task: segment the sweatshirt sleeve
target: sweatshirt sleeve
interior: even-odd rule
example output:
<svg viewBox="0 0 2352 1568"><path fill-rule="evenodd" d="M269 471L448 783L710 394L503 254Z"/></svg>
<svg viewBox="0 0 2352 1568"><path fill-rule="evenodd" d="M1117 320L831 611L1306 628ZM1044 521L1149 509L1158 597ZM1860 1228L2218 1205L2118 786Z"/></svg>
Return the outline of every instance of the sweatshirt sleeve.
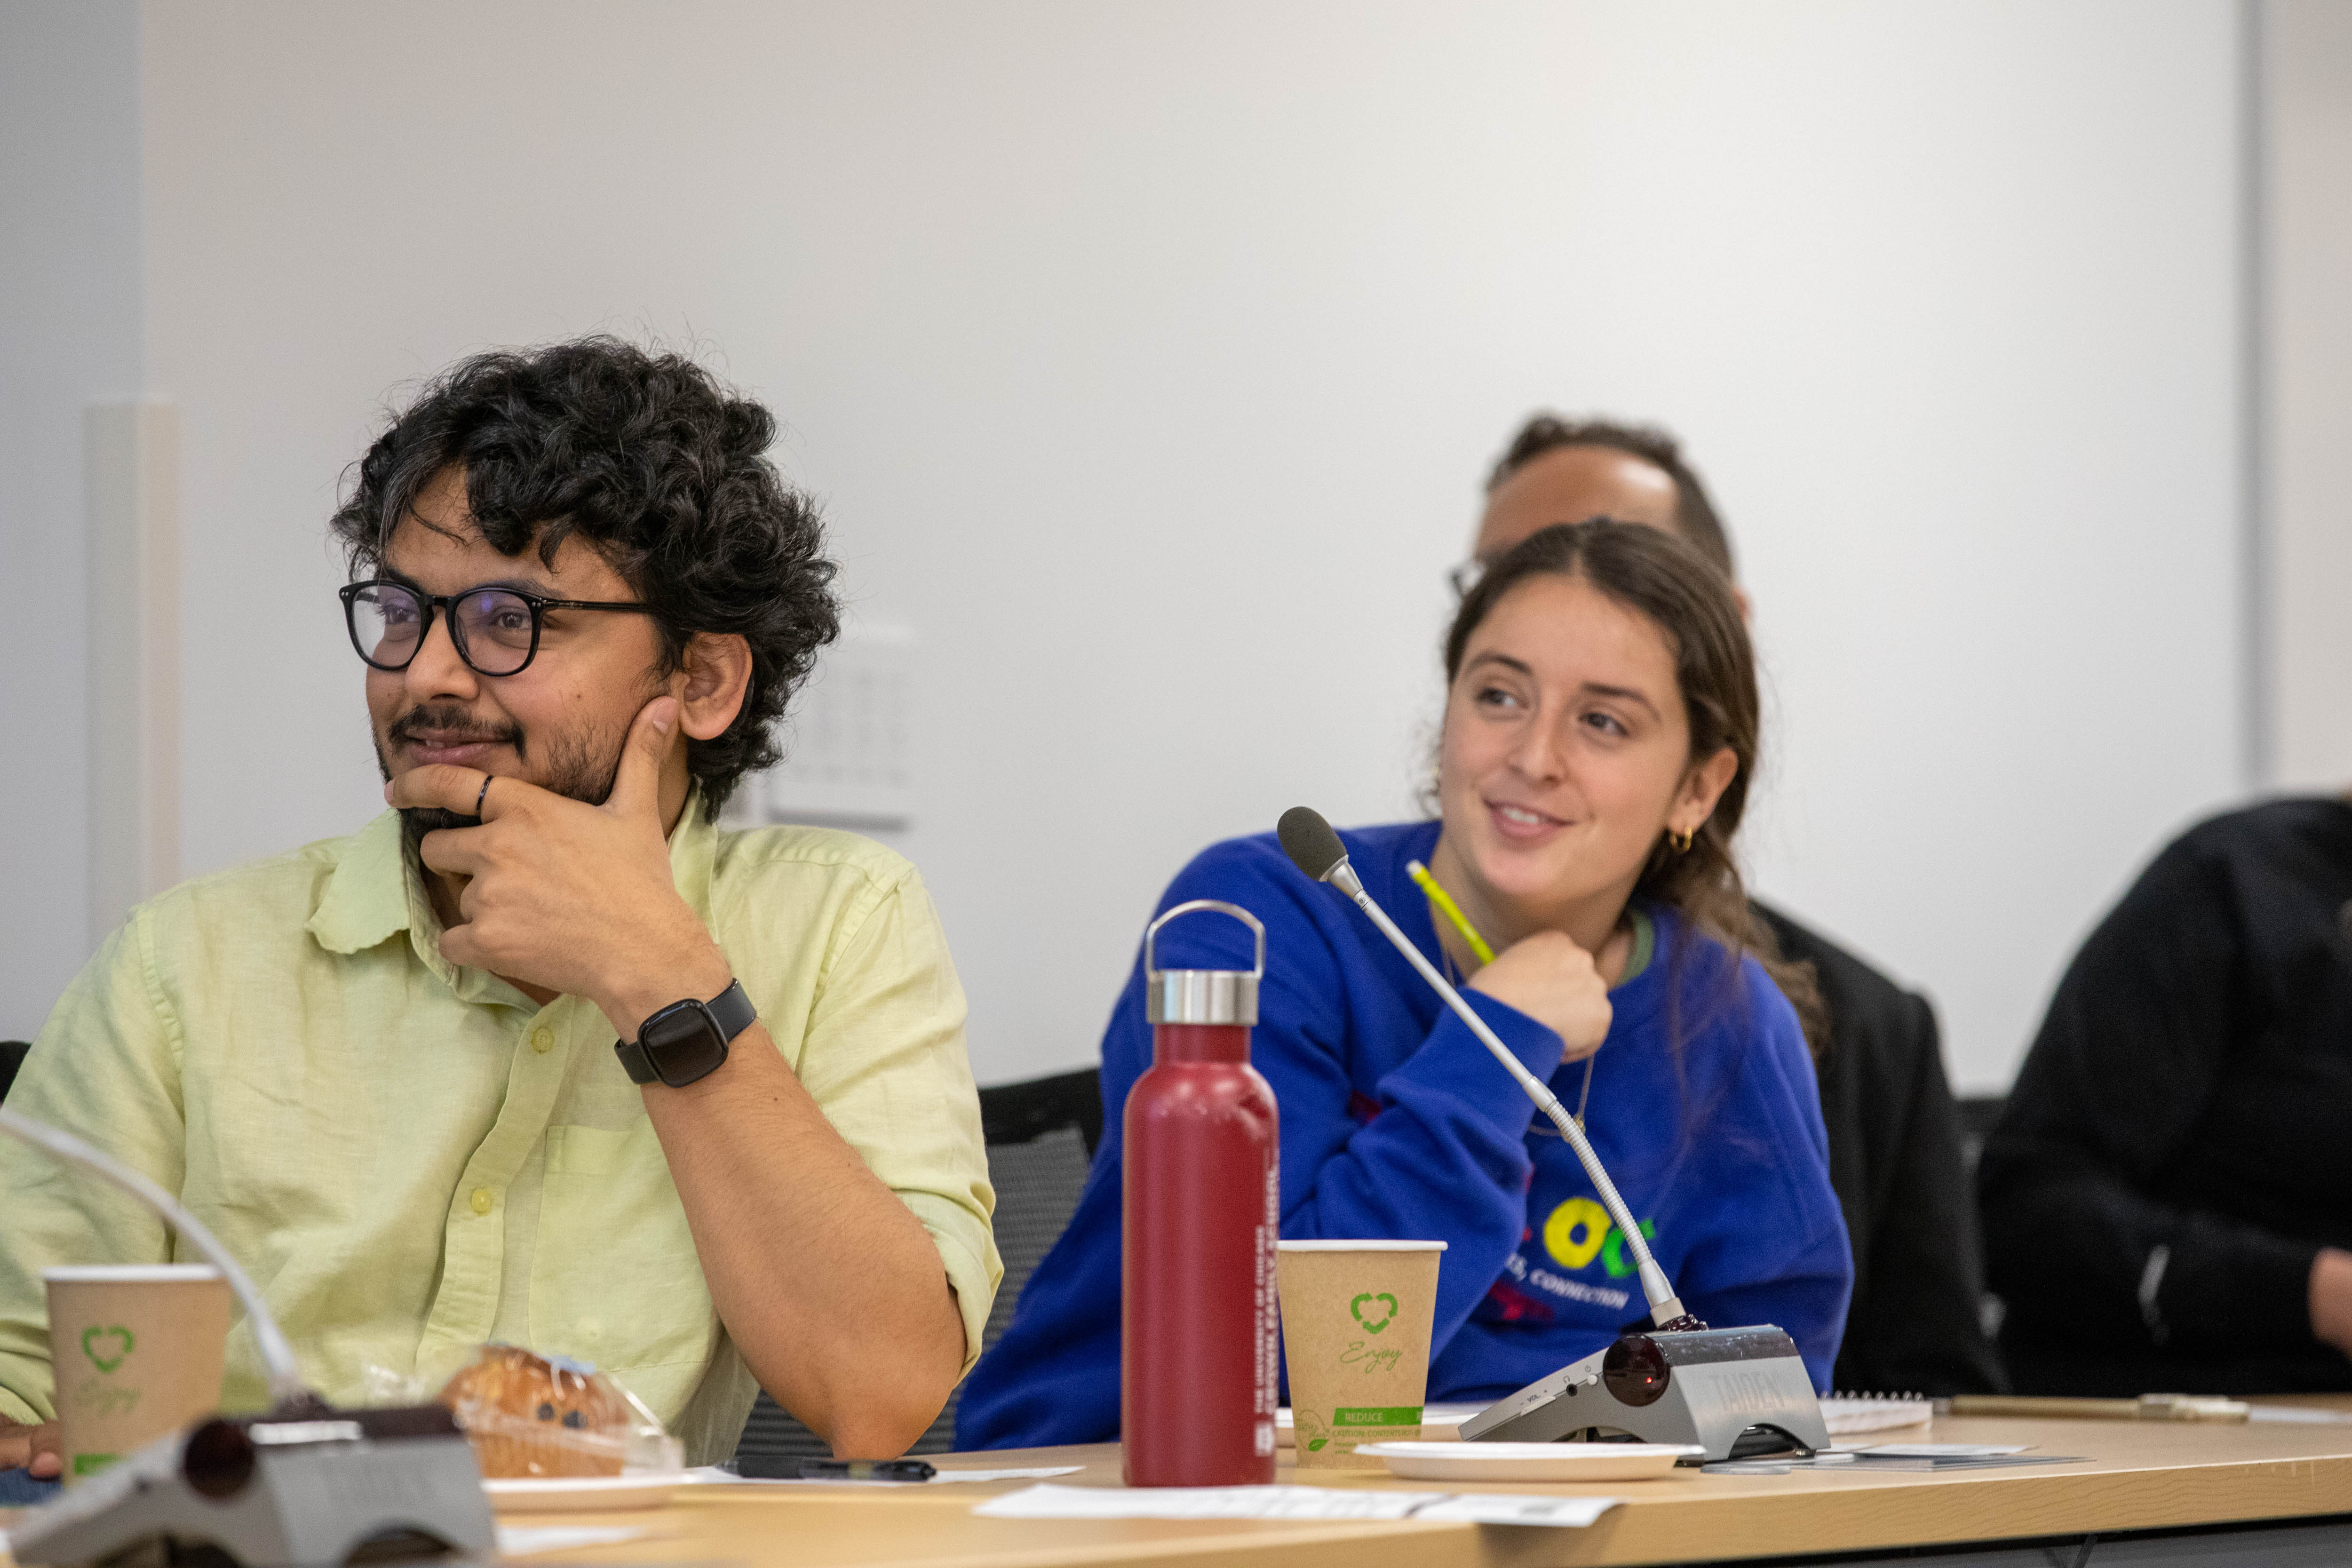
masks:
<svg viewBox="0 0 2352 1568"><path fill-rule="evenodd" d="M1251 1045L1253 1064L1270 1082L1281 1111L1282 1236L1286 1239L1362 1237L1445 1240L1432 1353L1441 1352L1502 1269L1527 1224L1528 1099L1465 1023L1443 1006L1422 1045L1364 1095L1356 1086L1349 1053L1351 1037L1397 1027L1394 1016L1360 1030L1354 1010L1396 1007L1394 980L1381 961L1406 967L1385 948L1367 957L1357 912L1342 899L1300 877L1272 847L1252 839L1213 848L1181 873L1161 901L1162 910L1188 899L1222 899L1249 909L1267 924L1268 966ZM1151 1057L1139 963L1105 1042L1106 1111L1114 1112ZM1465 999L1531 1073L1549 1080L1563 1057L1560 1037L1536 1020L1475 991ZM1178 936L1183 921L1166 927L1157 960L1161 967L1246 965L1245 933L1235 922L1193 921L1195 931Z"/></svg>
<svg viewBox="0 0 2352 1568"><path fill-rule="evenodd" d="M2019 1324L2074 1337L2105 1336L2125 1344L2213 1342L2231 1336L2309 1341L2308 1276L2316 1247L2224 1215L2150 1195L2200 1121L2238 1034L2246 1005L2246 951L2229 890L2192 837L2166 851L2093 932L2066 972L1982 1160L1979 1176L1990 1281Z"/></svg>
<svg viewBox="0 0 2352 1568"><path fill-rule="evenodd" d="M1769 1322L1784 1329L1795 1343L1816 1392L1827 1394L1832 1388L1832 1373L1839 1348L1851 1285L1852 1263L1846 1237L1841 1223L1822 1228L1793 1252L1781 1254L1772 1279L1685 1288L1683 1297L1686 1309L1716 1328Z"/></svg>
<svg viewBox="0 0 2352 1568"><path fill-rule="evenodd" d="M1526 1130L1533 1110L1522 1089L1496 1065L1483 1042L1448 1008L1418 1051L1379 1081L1371 1121L1360 1124L1347 1112L1351 1095L1343 1063L1318 1054L1307 1037L1291 1032L1267 1063L1284 1111L1283 1236L1286 1239L1362 1237L1446 1240L1433 1325L1433 1355L1444 1350L1503 1268L1528 1222ZM1464 997L1538 1080L1549 1079L1564 1050L1559 1037L1525 1015L1475 992Z"/></svg>

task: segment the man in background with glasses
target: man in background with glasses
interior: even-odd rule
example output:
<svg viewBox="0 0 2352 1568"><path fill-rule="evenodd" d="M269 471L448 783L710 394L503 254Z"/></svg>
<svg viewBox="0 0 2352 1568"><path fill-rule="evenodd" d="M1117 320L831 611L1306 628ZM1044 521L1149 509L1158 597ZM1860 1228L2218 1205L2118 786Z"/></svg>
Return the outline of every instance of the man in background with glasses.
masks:
<svg viewBox="0 0 2352 1568"><path fill-rule="evenodd" d="M1782 957L1814 965L1830 1027L1817 1071L1830 1146L1831 1177L1850 1230L1855 1285L1832 1381L1842 1390L1945 1395L2002 1390L2006 1375L1978 1317L1983 1280L1974 1202L1964 1172L1958 1115L1941 1058L1931 1005L1780 910L1755 900L1752 910L1777 938ZM1744 615L1749 601L1737 583L1728 535L1704 486L1672 437L1653 428L1538 414L1525 424L1491 469L1471 559L1451 574L1456 592L1467 592L1485 565L1542 527L1604 515L1679 534L1730 579Z"/></svg>
<svg viewBox="0 0 2352 1568"><path fill-rule="evenodd" d="M817 828L719 832L714 814L747 773L777 760L772 728L838 623L817 515L764 458L774 421L688 362L594 339L467 361L433 384L371 448L331 527L354 567L339 610L358 658L389 811L356 834L184 886L137 910L64 996L28 1057L10 1106L100 1144L174 1190L254 1274L320 1391L358 1402L374 1368L437 1384L489 1340L595 1362L646 1402L705 1464L729 1456L761 1384L845 1456L894 1456L925 1431L975 1355L1001 1269L961 992L934 910L912 866L872 842ZM0 1465L54 1476L56 1438L41 1270L50 1265L168 1260L173 1243L156 1221L9 1144L0 1161ZM263 1384L249 1331L230 1342L226 1403L252 1407Z"/></svg>

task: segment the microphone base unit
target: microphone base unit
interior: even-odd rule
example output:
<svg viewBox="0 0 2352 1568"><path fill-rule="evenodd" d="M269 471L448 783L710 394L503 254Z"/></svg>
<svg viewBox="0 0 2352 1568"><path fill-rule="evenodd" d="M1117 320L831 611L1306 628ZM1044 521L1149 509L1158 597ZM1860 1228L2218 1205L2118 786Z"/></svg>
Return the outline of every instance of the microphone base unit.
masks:
<svg viewBox="0 0 2352 1568"><path fill-rule="evenodd" d="M1790 1451L1807 1458L1829 1444L1828 1433L1810 1377L1790 1337L1779 1327L1760 1326L1627 1334L1608 1347L1507 1396L1463 1425L1460 1435L1464 1441L1545 1442L1612 1439L1702 1447L1705 1463Z"/></svg>
<svg viewBox="0 0 2352 1568"><path fill-rule="evenodd" d="M8 1549L21 1568L157 1568L228 1559L245 1568L293 1568L456 1555L488 1562L497 1554L493 1521L472 1449L447 1409L425 1406L352 1411L315 1408L252 1418L208 1418L153 1442L22 1518L8 1532Z"/></svg>

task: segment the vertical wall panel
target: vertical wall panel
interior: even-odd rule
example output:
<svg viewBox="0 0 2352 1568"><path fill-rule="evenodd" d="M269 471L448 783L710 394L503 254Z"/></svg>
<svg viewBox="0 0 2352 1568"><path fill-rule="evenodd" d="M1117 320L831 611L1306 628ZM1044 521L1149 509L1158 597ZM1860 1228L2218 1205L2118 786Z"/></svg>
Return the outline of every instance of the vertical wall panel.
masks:
<svg viewBox="0 0 2352 1568"><path fill-rule="evenodd" d="M93 405L87 416L89 574L89 637L90 775L89 900L91 942L95 944L137 903L177 881L180 864L181 582L177 507L178 420L170 404L143 403ZM265 640L270 620L265 605L223 606Z"/></svg>

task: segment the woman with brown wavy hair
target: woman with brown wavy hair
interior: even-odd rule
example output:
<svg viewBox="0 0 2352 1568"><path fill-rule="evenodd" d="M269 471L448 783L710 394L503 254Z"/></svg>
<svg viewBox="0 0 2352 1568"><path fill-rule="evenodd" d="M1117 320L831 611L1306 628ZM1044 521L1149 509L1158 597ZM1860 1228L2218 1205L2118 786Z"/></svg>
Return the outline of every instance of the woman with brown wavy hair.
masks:
<svg viewBox="0 0 2352 1568"><path fill-rule="evenodd" d="M1504 555L1465 598L1444 646L1447 698L1438 754L1437 819L1343 832L1355 871L1433 962L1454 969L1474 1006L1528 1067L1582 1115L1588 1133L1689 1310L1719 1325L1775 1322L1792 1334L1818 1385L1827 1384L1853 1273L1801 1017L1814 1005L1810 973L1779 965L1750 922L1732 850L1760 744L1753 654L1729 586L1682 542L1651 528L1601 521L1543 530ZM1297 873L1270 835L1213 846L1177 877L1160 907L1205 897L1242 904L1265 922L1268 965L1252 1055L1280 1102L1283 1237L1444 1239L1428 1397L1488 1401L1604 1346L1643 1310L1632 1259L1575 1157L1465 1027L1345 900ZM1151 1057L1139 965L1104 1039L1105 1142L1072 1225L1033 1276L1005 1336L972 1373L960 1408L960 1445L992 1447L1107 1439L1118 1430L1121 1105ZM1160 933L1162 968L1248 967L1222 921L1192 921Z"/></svg>

